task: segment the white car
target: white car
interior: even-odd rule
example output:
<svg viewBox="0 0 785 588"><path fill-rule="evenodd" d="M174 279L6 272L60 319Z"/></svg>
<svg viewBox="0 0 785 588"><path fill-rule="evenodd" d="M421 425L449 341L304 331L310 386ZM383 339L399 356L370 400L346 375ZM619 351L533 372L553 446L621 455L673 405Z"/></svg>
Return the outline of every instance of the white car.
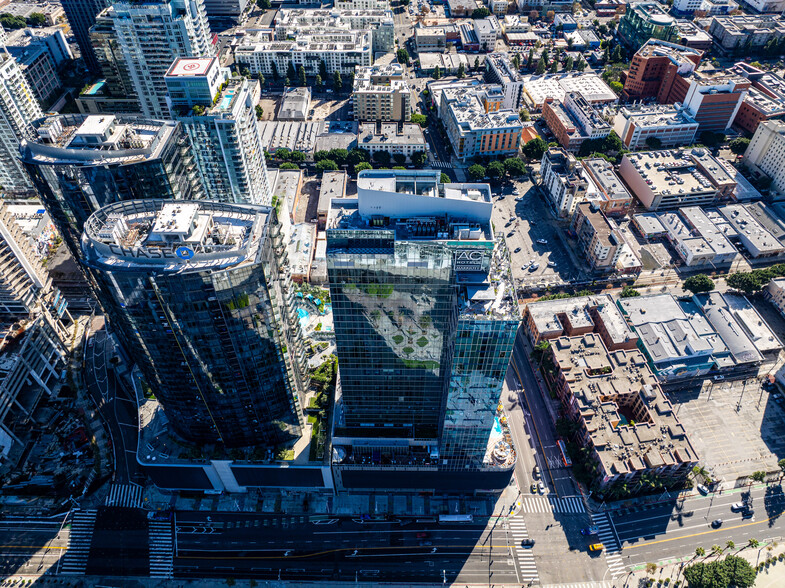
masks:
<svg viewBox="0 0 785 588"><path fill-rule="evenodd" d="M536 271L539 267L539 263L534 263L529 267L529 271Z"/></svg>
<svg viewBox="0 0 785 588"><path fill-rule="evenodd" d="M744 510L746 506L743 502L739 502L732 504L730 508L732 512L736 512Z"/></svg>
<svg viewBox="0 0 785 588"><path fill-rule="evenodd" d="M557 264L556 263L552 261L548 261L547 265L550 267L556 267Z"/></svg>
<svg viewBox="0 0 785 588"><path fill-rule="evenodd" d="M543 245L547 245L548 241L545 239L538 239L537 238L536 243Z"/></svg>
<svg viewBox="0 0 785 588"><path fill-rule="evenodd" d="M521 202L525 199L522 197L516 197L515 200L517 202Z"/></svg>
<svg viewBox="0 0 785 588"><path fill-rule="evenodd" d="M545 486L542 480L538 481L538 489L541 494L544 494L545 492Z"/></svg>

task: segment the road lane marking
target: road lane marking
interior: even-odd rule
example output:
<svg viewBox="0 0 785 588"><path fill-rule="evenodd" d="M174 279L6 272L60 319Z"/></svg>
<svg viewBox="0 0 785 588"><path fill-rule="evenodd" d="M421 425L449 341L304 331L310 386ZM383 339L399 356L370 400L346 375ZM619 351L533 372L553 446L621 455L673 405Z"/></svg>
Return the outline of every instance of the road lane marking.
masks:
<svg viewBox="0 0 785 588"><path fill-rule="evenodd" d="M683 539L687 539L707 534L719 532L723 530L731 530L761 524L771 520L768 516L767 518L757 521L735 526L715 529L712 529L698 533L653 541L625 546L624 549L631 549L667 542Z"/></svg>
<svg viewBox="0 0 785 588"><path fill-rule="evenodd" d="M404 550L421 549L426 550L435 548L440 549L452 549L467 548L473 551L478 547L475 543L470 545L446 545L424 546L402 546L392 547L388 546L372 547L348 547L325 550L308 554L294 555L290 555L285 559L302 559L316 557L328 554L343 552L352 552L358 549L366 551L371 550L378 550L389 549ZM267 560L271 559L275 560L282 559L283 556L212 556L205 555L194 556L178 555L177 559L234 560ZM512 545L491 545L490 549L500 549L500 553L507 554L508 550ZM434 554L430 551L424 551L421 553L413 553L409 550L405 555L410 556L428 556ZM405 553L386 554L392 556L398 556L403 555ZM446 552L436 552L436 555L442 554L446 554ZM488 546L481 546L484 550L488 550ZM247 551L240 548L238 551ZM195 549L188 551L199 551Z"/></svg>

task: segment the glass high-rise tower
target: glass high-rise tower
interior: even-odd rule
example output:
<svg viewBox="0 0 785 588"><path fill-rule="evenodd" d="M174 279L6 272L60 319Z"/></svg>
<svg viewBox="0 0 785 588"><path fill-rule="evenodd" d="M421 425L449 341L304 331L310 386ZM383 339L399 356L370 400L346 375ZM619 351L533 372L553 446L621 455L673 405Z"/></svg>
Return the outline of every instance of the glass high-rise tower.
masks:
<svg viewBox="0 0 785 588"><path fill-rule="evenodd" d="M23 140L20 148L22 161L55 225L75 259L81 259L80 242L83 224L91 214L106 205L118 201L149 198L190 200L203 197L202 187L194 169L188 138L178 122L152 120L130 116L100 115L53 115L34 122L35 139Z"/></svg>
<svg viewBox="0 0 785 588"><path fill-rule="evenodd" d="M334 435L335 455L345 486L351 486L351 468L397 469L396 477L408 468L422 477L423 471L456 472L492 470L495 466L488 447L504 378L520 320L506 250L493 234L490 219L492 208L490 188L485 184L441 184L439 170L405 171L368 171L358 174L358 198L334 199L327 219L327 259L341 386Z"/></svg>
<svg viewBox="0 0 785 588"><path fill-rule="evenodd" d="M226 446L275 445L300 437L302 425L301 397L307 382L305 357L293 302L294 293L283 265L284 244L274 210L270 207L202 202L175 202L160 200L140 200L110 204L94 213L86 222L82 240L83 260L102 305L125 346L139 366L173 427L186 439L200 443L223 442Z"/></svg>

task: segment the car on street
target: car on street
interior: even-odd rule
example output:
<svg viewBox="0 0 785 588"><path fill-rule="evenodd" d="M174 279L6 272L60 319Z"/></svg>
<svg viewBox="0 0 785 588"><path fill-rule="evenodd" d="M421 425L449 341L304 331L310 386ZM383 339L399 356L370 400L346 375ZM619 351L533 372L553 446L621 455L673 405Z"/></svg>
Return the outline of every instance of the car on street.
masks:
<svg viewBox="0 0 785 588"><path fill-rule="evenodd" d="M742 519L746 519L751 518L754 516L754 510L748 507L746 509L741 512Z"/></svg>
<svg viewBox="0 0 785 588"><path fill-rule="evenodd" d="M539 479L541 474L540 469L538 465L535 465L533 469L533 475L535 479Z"/></svg>
<svg viewBox="0 0 785 588"><path fill-rule="evenodd" d="M522 197L516 197L515 200L517 202L521 202L525 199Z"/></svg>
<svg viewBox="0 0 785 588"><path fill-rule="evenodd" d="M709 489L704 485L701 484L697 486L697 490L703 495L708 495L709 491Z"/></svg>
<svg viewBox="0 0 785 588"><path fill-rule="evenodd" d="M517 247L514 251L514 253L519 253L522 249L521 247Z"/></svg>
<svg viewBox="0 0 785 588"><path fill-rule="evenodd" d="M539 267L539 263L534 262L531 266L530 265L529 271L536 271Z"/></svg>
<svg viewBox="0 0 785 588"><path fill-rule="evenodd" d="M604 545L601 543L595 543L589 545L589 551L601 551L604 549Z"/></svg>
<svg viewBox="0 0 785 588"><path fill-rule="evenodd" d="M595 525L593 525L588 527L580 530L581 534L585 536L595 535L599 533L599 527Z"/></svg>
<svg viewBox="0 0 785 588"><path fill-rule="evenodd" d="M721 519L715 519L711 524L712 528L718 528L723 525L723 520Z"/></svg>
<svg viewBox="0 0 785 588"><path fill-rule="evenodd" d="M521 541L521 547L524 548L531 548L535 545L535 540L530 538L526 538Z"/></svg>
<svg viewBox="0 0 785 588"><path fill-rule="evenodd" d="M538 489L541 494L544 494L545 492L545 486L541 479L537 484L538 485Z"/></svg>
<svg viewBox="0 0 785 588"><path fill-rule="evenodd" d="M548 241L545 239L544 239L541 238L536 240L536 243L543 245L547 245Z"/></svg>
<svg viewBox="0 0 785 588"><path fill-rule="evenodd" d="M507 235L508 238L513 236L515 232L514 230L512 231L510 231Z"/></svg>
<svg viewBox="0 0 785 588"><path fill-rule="evenodd" d="M521 270L526 270L529 266L529 264L528 263L521 266Z"/></svg>
<svg viewBox="0 0 785 588"><path fill-rule="evenodd" d="M730 508L732 512L738 512L746 509L746 504L741 502L737 502L733 504L732 504Z"/></svg>
<svg viewBox="0 0 785 588"><path fill-rule="evenodd" d="M556 263L552 261L548 261L547 264L550 267L556 267L557 264Z"/></svg>
<svg viewBox="0 0 785 588"><path fill-rule="evenodd" d="M532 482L530 489L530 490L532 494L536 494L538 489L537 487L537 483L536 482Z"/></svg>

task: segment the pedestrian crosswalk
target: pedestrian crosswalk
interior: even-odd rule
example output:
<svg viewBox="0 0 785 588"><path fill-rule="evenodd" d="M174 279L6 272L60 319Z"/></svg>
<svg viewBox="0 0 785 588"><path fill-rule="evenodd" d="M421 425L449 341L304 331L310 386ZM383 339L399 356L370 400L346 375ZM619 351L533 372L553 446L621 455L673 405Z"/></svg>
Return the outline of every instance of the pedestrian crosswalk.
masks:
<svg viewBox="0 0 785 588"><path fill-rule="evenodd" d="M173 577L173 542L172 525L171 521L164 521L150 520L148 529L150 550L149 556L150 576L157 578L169 578Z"/></svg>
<svg viewBox="0 0 785 588"><path fill-rule="evenodd" d="M608 519L607 513L600 513L591 515L592 524L598 527L598 536L601 543L603 543L605 556L611 575L615 578L623 575L626 573L621 554L621 547L619 543Z"/></svg>
<svg viewBox="0 0 785 588"><path fill-rule="evenodd" d="M451 163L438 160L436 161L432 161L430 165L434 168L439 168L448 169L452 167Z"/></svg>
<svg viewBox="0 0 785 588"><path fill-rule="evenodd" d="M561 514L577 514L585 512L585 507L581 497L574 497L560 498L548 496L532 495L522 495L519 500L520 504L520 511L528 513L546 513L551 512Z"/></svg>
<svg viewBox="0 0 785 588"><path fill-rule="evenodd" d="M110 493L105 502L106 506L138 508L142 508L142 496L143 488L135 484L111 484Z"/></svg>
<svg viewBox="0 0 785 588"><path fill-rule="evenodd" d="M508 519L509 528L512 535L518 562L522 584L539 583L539 577L531 547L530 549L522 546L524 540L529 538L528 533L524 519L519 516L515 516Z"/></svg>
<svg viewBox="0 0 785 588"><path fill-rule="evenodd" d="M76 510L73 515L67 549L62 561L61 573L68 575L84 575L88 561L90 548L98 510Z"/></svg>

